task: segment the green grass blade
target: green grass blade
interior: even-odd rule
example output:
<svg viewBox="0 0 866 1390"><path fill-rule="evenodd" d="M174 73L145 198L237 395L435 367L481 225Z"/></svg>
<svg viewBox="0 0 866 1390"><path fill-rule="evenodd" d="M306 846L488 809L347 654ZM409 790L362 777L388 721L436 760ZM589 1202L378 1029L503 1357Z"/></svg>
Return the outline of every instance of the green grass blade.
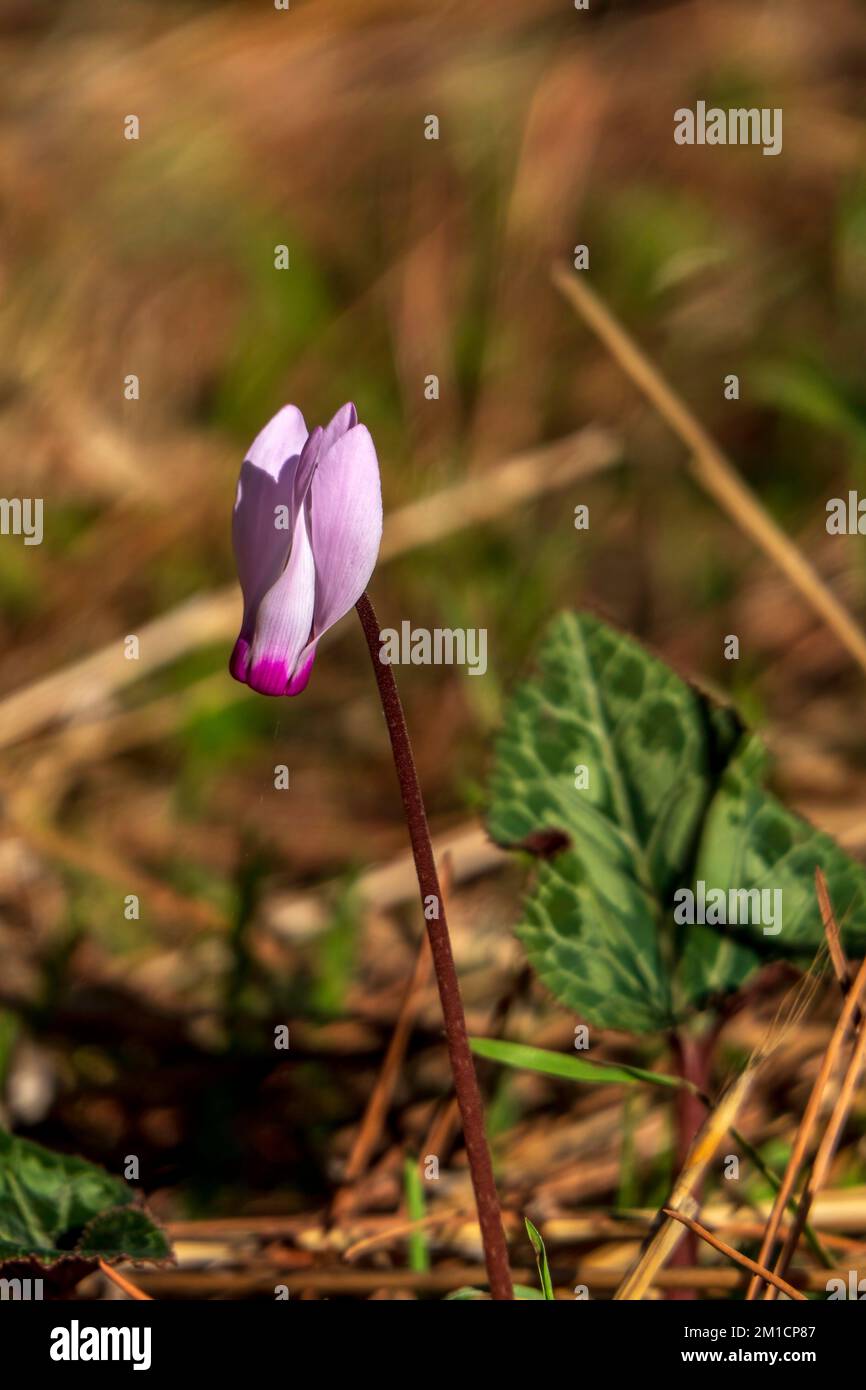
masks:
<svg viewBox="0 0 866 1390"><path fill-rule="evenodd" d="M645 1083L670 1088L680 1088L688 1084L680 1078L620 1063L596 1062L550 1050L497 1039L470 1038L470 1046L476 1055L508 1066L535 1071L551 1076L591 1084L632 1084Z"/></svg>
<svg viewBox="0 0 866 1390"><path fill-rule="evenodd" d="M545 1301L553 1301L555 1297L544 1242L538 1230L529 1219L525 1218L526 1229L535 1254L543 1294Z"/></svg>
<svg viewBox="0 0 866 1390"><path fill-rule="evenodd" d="M404 1189L408 1218L412 1222L422 1221L426 1214L423 1182L418 1159L409 1157L404 1163ZM414 1272L427 1272L430 1268L430 1255L426 1232L421 1228L410 1233L408 1241L408 1255L410 1269Z"/></svg>

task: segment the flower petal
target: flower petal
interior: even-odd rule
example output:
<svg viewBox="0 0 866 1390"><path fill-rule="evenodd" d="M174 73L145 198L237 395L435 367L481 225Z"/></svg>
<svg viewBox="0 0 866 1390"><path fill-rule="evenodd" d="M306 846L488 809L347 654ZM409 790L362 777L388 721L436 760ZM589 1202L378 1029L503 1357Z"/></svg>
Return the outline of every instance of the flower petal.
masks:
<svg viewBox="0 0 866 1390"><path fill-rule="evenodd" d="M324 430L317 426L308 437L298 460L294 475L290 508L291 518L290 534L294 535L296 522L309 492L323 447Z"/></svg>
<svg viewBox="0 0 866 1390"><path fill-rule="evenodd" d="M302 510L298 518L290 556L286 567L259 604L246 676L247 683L258 692L267 695L286 695L310 635L315 601L315 567L307 530L306 512Z"/></svg>
<svg viewBox="0 0 866 1390"><path fill-rule="evenodd" d="M285 406L262 430L252 445L241 469L232 521L232 538L238 574L244 600L244 615L240 637L249 643L252 637L258 604L284 568L287 560L296 517L309 483L312 471L301 470L301 459L311 457L304 448L309 442L303 416L295 406ZM277 507L287 508L288 526L277 527ZM319 430L310 450L314 467L321 435Z"/></svg>
<svg viewBox="0 0 866 1390"><path fill-rule="evenodd" d="M260 431L247 453L246 459L258 469L268 473L272 478L278 478L287 459L299 456L308 435L308 431L302 413L296 406L290 404L283 407Z"/></svg>
<svg viewBox="0 0 866 1390"><path fill-rule="evenodd" d="M312 638L316 641L354 605L366 587L375 565L382 533L382 508L380 476L375 448L369 432L364 425L354 425L341 435L327 452L322 448L309 496L311 538L316 572L316 591ZM315 645L312 641L304 655Z"/></svg>
<svg viewBox="0 0 866 1390"><path fill-rule="evenodd" d="M343 405L336 413L330 422L324 427L321 452L323 457L339 439L358 423L357 411L353 403L349 402Z"/></svg>
<svg viewBox="0 0 866 1390"><path fill-rule="evenodd" d="M309 682L316 653L316 642L312 642L307 646L302 654L295 672L286 689L286 695L293 696L301 694L306 688Z"/></svg>
<svg viewBox="0 0 866 1390"><path fill-rule="evenodd" d="M241 635L236 642L230 658L229 667L230 674L241 683L245 683L250 650L250 644L247 638Z"/></svg>

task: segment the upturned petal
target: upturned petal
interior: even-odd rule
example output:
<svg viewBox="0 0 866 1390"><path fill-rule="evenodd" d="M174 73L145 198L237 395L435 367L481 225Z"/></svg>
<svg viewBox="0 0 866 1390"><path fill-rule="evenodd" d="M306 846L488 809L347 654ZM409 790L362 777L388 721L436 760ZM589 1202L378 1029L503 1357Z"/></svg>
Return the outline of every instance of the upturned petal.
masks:
<svg viewBox="0 0 866 1390"><path fill-rule="evenodd" d="M366 587L375 565L382 533L382 506L380 477L375 447L366 426L355 424L339 435L330 448L322 447L309 495L310 533L316 573L316 591L312 635L305 656L314 651L317 640L354 605Z"/></svg>
<svg viewBox="0 0 866 1390"><path fill-rule="evenodd" d="M298 518L290 555L285 569L265 595L258 607L246 675L246 682L258 693L277 696L288 693L310 636L315 603L315 568L307 528L306 514L303 509ZM311 659L302 674L308 679Z"/></svg>
<svg viewBox="0 0 866 1390"><path fill-rule="evenodd" d="M312 476L323 431L316 431L309 439L303 416L295 406L285 406L255 438L241 469L232 521L232 538L238 574L244 600L244 615L239 642L232 660L232 672L237 675L238 648L252 639L258 604L286 566L296 518ZM289 522L283 527L277 526L278 508L285 508Z"/></svg>
<svg viewBox="0 0 866 1390"><path fill-rule="evenodd" d="M296 406L289 404L280 409L257 435L246 455L246 460L275 479L281 472L287 459L298 456L308 436L308 431L302 413Z"/></svg>
<svg viewBox="0 0 866 1390"><path fill-rule="evenodd" d="M321 450L322 458L334 446L339 439L358 423L358 417L356 408L352 402L343 405L324 428L323 433Z"/></svg>

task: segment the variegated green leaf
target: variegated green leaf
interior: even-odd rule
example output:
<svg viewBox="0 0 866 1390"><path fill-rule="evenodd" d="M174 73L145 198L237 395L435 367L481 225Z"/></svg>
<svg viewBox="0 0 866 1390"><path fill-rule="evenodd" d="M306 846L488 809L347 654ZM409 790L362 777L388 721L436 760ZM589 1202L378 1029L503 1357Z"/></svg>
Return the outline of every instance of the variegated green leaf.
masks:
<svg viewBox="0 0 866 1390"><path fill-rule="evenodd" d="M833 843L786 809L765 787L766 759L757 741L746 735L734 713L712 701L629 638L588 615L567 613L555 620L541 648L538 674L518 688L510 703L491 782L490 832L498 843L535 854L537 863L519 931L535 967L557 997L595 1025L641 1032L669 1027L716 995L738 988L759 963L776 957L807 957L823 939L813 872L820 863L852 950L866 943L866 874ZM782 890L782 929L766 931L760 920L720 925L675 922L674 897L678 889L695 889L699 879L716 890Z"/></svg>
<svg viewBox="0 0 866 1390"><path fill-rule="evenodd" d="M133 1205L134 1193L123 1181L82 1159L53 1152L37 1144L0 1130L0 1264L32 1259L47 1267L72 1257L87 1260L123 1258L160 1261L171 1254L166 1237L143 1210Z"/></svg>

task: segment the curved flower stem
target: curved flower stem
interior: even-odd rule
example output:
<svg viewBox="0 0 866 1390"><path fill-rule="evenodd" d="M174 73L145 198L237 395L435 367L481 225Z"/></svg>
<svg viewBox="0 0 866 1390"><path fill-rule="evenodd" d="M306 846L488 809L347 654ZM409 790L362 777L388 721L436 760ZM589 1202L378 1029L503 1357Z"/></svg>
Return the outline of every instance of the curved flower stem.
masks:
<svg viewBox="0 0 866 1390"><path fill-rule="evenodd" d="M440 998L452 1071L474 1191L491 1294L495 1300L512 1300L513 1289L491 1158L485 1134L482 1104L467 1034L466 1024L438 875L433 854L427 818L402 705L391 666L380 661L380 628L372 605L365 592L356 606L370 653L394 757L423 907L432 897L438 906L438 916L425 918Z"/></svg>

